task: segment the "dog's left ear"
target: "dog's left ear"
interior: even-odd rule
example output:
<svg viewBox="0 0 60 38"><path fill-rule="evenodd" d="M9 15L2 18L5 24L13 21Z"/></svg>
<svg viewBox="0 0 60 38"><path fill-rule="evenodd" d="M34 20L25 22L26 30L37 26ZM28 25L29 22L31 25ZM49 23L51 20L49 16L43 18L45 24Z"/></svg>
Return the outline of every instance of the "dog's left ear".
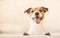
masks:
<svg viewBox="0 0 60 38"><path fill-rule="evenodd" d="M29 14L31 9L33 8L29 8L23 12Z"/></svg>
<svg viewBox="0 0 60 38"><path fill-rule="evenodd" d="M44 7L40 7L43 8L44 12L48 11L48 8Z"/></svg>

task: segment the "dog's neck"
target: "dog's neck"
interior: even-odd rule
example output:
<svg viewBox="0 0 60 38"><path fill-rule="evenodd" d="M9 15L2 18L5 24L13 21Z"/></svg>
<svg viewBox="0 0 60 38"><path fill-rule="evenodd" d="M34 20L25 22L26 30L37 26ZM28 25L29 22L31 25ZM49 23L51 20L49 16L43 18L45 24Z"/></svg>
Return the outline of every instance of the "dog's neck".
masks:
<svg viewBox="0 0 60 38"><path fill-rule="evenodd" d="M28 32L30 33L30 34L34 32L35 34L36 32L37 31L37 33L40 33L42 25L43 25L42 22L43 24L43 20L40 20L42 21L38 24L34 23L36 22L34 21L30 18L30 27ZM38 29L38 32L37 30Z"/></svg>

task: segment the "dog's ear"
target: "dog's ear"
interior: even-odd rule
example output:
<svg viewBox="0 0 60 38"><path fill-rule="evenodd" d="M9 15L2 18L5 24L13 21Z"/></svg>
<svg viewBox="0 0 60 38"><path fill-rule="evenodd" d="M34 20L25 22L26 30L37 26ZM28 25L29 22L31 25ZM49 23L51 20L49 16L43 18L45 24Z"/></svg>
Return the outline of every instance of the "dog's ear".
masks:
<svg viewBox="0 0 60 38"><path fill-rule="evenodd" d="M44 7L40 7L42 8L44 12L48 11L48 8Z"/></svg>
<svg viewBox="0 0 60 38"><path fill-rule="evenodd" d="M23 12L29 14L31 9L33 8L29 8Z"/></svg>

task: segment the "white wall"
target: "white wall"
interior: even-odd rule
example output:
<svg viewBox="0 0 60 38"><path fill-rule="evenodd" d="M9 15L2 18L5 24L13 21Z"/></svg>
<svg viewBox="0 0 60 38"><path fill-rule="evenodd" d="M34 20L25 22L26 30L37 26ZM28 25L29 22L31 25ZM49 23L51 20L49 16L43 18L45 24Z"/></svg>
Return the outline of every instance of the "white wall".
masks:
<svg viewBox="0 0 60 38"><path fill-rule="evenodd" d="M0 0L0 29L1 31L7 32L7 31L10 32L10 31L22 32L28 30L29 27L28 27L29 25L28 15L26 15L24 14L24 10L30 7L40 7L40 6L43 6L49 8L49 12L46 20L48 20L46 21L46 25L45 26L49 32L50 31L50 32L60 32L60 13L59 13L60 11L59 11L60 10L60 0ZM12 28L14 28L12 29ZM9 31L8 31L9 30Z"/></svg>

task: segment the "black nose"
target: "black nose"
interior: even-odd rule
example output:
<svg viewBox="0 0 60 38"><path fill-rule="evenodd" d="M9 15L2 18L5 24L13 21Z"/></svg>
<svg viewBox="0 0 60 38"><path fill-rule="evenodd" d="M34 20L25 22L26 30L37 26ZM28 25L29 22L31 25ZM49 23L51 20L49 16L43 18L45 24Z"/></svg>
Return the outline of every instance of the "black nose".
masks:
<svg viewBox="0 0 60 38"><path fill-rule="evenodd" d="M35 15L38 16L39 14L39 12L36 12Z"/></svg>

